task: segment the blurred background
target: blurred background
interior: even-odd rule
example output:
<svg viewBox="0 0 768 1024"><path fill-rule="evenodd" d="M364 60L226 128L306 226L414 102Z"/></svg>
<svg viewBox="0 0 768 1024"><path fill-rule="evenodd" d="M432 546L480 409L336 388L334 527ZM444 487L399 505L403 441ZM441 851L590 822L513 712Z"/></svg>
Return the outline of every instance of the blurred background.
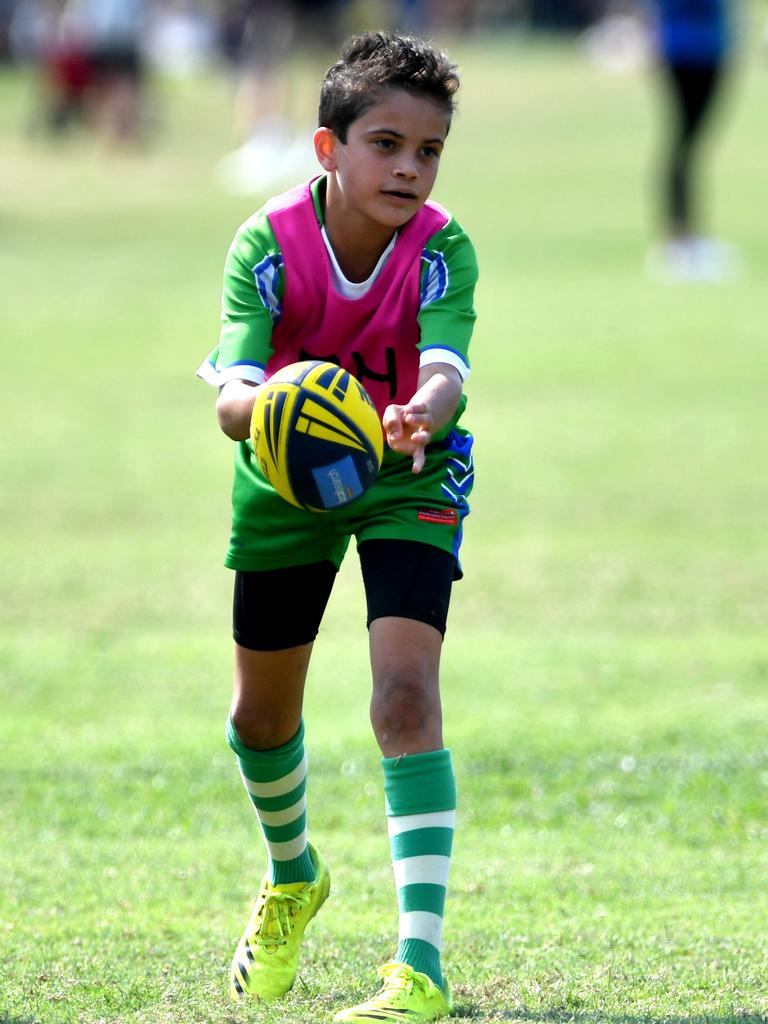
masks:
<svg viewBox="0 0 768 1024"><path fill-rule="evenodd" d="M104 142L111 144L146 142L159 126L151 81L159 76L190 77L212 72L229 77L232 90L231 128L235 142L250 145L224 168L224 176L234 187L250 185L258 161L284 163L283 172L300 159L293 149L297 129L311 127L314 96L298 95L290 63L298 58L320 78L347 34L370 25L453 39L488 30L528 30L579 31L605 15L608 0L361 0L88 0L4 0L0 12L0 61L26 69L36 80L36 96L28 115L27 130L57 136L86 126L99 132Z"/></svg>
<svg viewBox="0 0 768 1024"><path fill-rule="evenodd" d="M768 870L768 649L768 403L768 267L765 3L746 0L476 0L285 3L185 0L0 0L0 782L0 1018L16 1021L201 1021L254 1019L223 1004L226 967L262 863L261 844L222 735L230 690L230 574L221 565L228 534L231 445L215 426L214 395L193 373L217 340L222 264L236 228L272 194L316 172L310 146L320 79L350 31L400 27L432 37L459 63L463 82L434 197L453 211L476 245L481 268L466 421L476 435L477 480L444 652L445 731L460 775L460 820L446 933L448 965L466 1015L478 1020L529 1020L765 1020L766 909L757 886ZM366 722L369 687L362 589L354 556L343 566L314 655L307 707L312 829L335 870L336 912L318 921L290 1019L311 1022L349 996L351 949L359 982L389 947L393 906L376 748Z"/></svg>
<svg viewBox="0 0 768 1024"><path fill-rule="evenodd" d="M747 46L762 30L750 0L403 0L40 0L2 0L0 7L0 66L25 81L24 109L16 126L26 137L59 140L89 131L107 149L157 146L169 118L160 83L169 79L226 83L229 105L221 113L229 131L229 151L221 155L215 171L221 188L247 195L314 170L310 140L318 82L347 34L372 25L430 36L448 44L503 37L517 48L554 35L571 39L588 59L608 73L624 75L646 69L664 98L657 115L663 133L657 180L656 225L661 243L648 253L648 272L662 278L718 281L739 272L741 254L729 244L710 236L701 213L698 191L700 151Z"/></svg>

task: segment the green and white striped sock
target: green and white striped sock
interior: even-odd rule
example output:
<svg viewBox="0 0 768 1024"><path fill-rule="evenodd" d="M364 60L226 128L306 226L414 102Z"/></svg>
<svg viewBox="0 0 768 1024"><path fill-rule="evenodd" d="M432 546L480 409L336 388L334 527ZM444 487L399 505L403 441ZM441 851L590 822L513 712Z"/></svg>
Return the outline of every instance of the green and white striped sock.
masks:
<svg viewBox="0 0 768 1024"><path fill-rule="evenodd" d="M409 964L414 970L427 974L439 987L443 985L440 958L444 909L455 821L456 787L449 750L443 750L382 759L385 781L386 810L399 910L399 940L395 960Z"/></svg>
<svg viewBox="0 0 768 1024"><path fill-rule="evenodd" d="M270 881L275 885L312 881L315 874L308 847L306 800L307 761L304 746L304 727L302 722L295 736L283 746L268 751L256 751L245 746L237 735L230 717L227 727L228 743L235 753L243 782L256 812L268 850L270 861L269 867Z"/></svg>

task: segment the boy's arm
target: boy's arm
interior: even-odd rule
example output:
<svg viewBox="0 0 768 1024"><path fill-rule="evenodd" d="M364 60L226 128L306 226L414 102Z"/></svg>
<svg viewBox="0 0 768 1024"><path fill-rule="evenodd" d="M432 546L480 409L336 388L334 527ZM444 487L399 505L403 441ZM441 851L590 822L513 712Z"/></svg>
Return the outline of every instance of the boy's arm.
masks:
<svg viewBox="0 0 768 1024"><path fill-rule="evenodd" d="M462 382L458 370L447 364L434 363L422 368L419 374L417 391L407 405L390 405L385 410L383 422L388 444L394 450L414 456L414 472L419 472L424 465L424 448L431 440L433 435L453 417L462 392ZM231 380L221 387L216 404L217 418L222 431L233 440L242 441L250 437L250 421L259 386L243 380Z"/></svg>
<svg viewBox="0 0 768 1024"><path fill-rule="evenodd" d="M248 439L250 435L250 424L253 407L257 396L258 385L244 380L232 380L221 386L216 404L216 412L219 425L224 433L233 440L240 441Z"/></svg>
<svg viewBox="0 0 768 1024"><path fill-rule="evenodd" d="M383 422L387 443L391 449L413 457L413 473L420 473L425 461L425 448L435 433L451 419L457 408L462 391L462 379L456 367L442 363L433 363L422 367L419 373L417 390L407 405L389 405L384 411Z"/></svg>
<svg viewBox="0 0 768 1024"><path fill-rule="evenodd" d="M418 346L422 368L434 363L454 366L464 381L470 373L468 351L475 320L474 293L478 275L477 259L471 241L452 216L447 224L427 241L422 253L421 302L418 318L420 337Z"/></svg>

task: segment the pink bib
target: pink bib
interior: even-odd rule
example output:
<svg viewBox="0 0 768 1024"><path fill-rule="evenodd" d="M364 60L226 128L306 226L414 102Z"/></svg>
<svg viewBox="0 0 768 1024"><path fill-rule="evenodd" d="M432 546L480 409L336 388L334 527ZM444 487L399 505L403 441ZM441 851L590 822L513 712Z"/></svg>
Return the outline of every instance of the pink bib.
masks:
<svg viewBox="0 0 768 1024"><path fill-rule="evenodd" d="M407 404L417 388L420 331L417 318L420 307L421 256L426 241L448 222L448 213L436 203L428 202L400 230L392 252L369 291L357 300L342 297L333 286L330 261L317 219L309 183L304 183L271 200L265 208L284 260L285 280L281 319L272 332L274 351L266 367L267 378L285 365L305 359L320 359L334 362L351 372L365 386L381 416L388 403Z"/></svg>

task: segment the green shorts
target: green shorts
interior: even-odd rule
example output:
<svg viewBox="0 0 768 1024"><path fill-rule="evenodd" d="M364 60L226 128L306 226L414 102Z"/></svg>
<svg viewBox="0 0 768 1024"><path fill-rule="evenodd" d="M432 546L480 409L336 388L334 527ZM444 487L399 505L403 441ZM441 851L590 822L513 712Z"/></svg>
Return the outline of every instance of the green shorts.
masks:
<svg viewBox="0 0 768 1024"><path fill-rule="evenodd" d="M425 543L454 554L457 564L456 579L460 578L459 552L464 520L469 511L468 498L473 483L472 434L457 425L443 440L428 445L424 469L418 474L412 473L412 459L386 449L382 467L373 487L344 507L326 512L311 512L294 506L283 500L261 474L249 441L238 444L232 500L233 510L232 534L224 565L242 571L274 569L326 560L340 566L352 535L358 543L370 539L400 539Z"/></svg>

